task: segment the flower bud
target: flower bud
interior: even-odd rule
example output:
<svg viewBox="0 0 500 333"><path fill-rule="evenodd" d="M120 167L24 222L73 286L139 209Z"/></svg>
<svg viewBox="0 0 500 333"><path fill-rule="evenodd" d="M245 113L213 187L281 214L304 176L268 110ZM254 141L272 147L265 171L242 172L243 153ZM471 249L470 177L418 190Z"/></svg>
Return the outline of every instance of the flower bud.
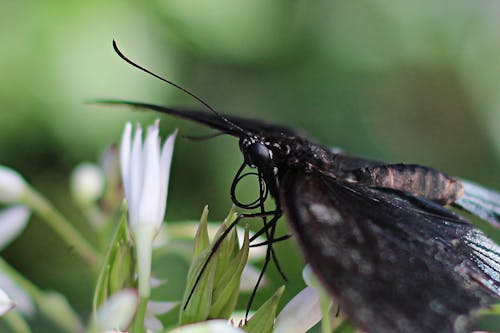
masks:
<svg viewBox="0 0 500 333"><path fill-rule="evenodd" d="M4 248L20 234L24 229L29 219L30 215L30 210L25 206L19 205L9 207L1 211L0 212L0 251Z"/></svg>
<svg viewBox="0 0 500 333"><path fill-rule="evenodd" d="M0 203L12 203L19 202L22 198L26 190L27 185L25 181L21 175L13 169L0 165Z"/></svg>
<svg viewBox="0 0 500 333"><path fill-rule="evenodd" d="M1 288L0 290L0 316L2 316L9 311L14 307L15 307L15 304Z"/></svg>
<svg viewBox="0 0 500 333"><path fill-rule="evenodd" d="M104 187L104 178L102 170L97 165L90 163L82 163L73 170L71 177L71 189L73 197L80 203L87 204L94 202L102 195Z"/></svg>
<svg viewBox="0 0 500 333"><path fill-rule="evenodd" d="M101 332L107 330L125 329L132 320L138 306L139 300L137 292L131 289L125 289L111 296L97 311L93 325L93 332Z"/></svg>

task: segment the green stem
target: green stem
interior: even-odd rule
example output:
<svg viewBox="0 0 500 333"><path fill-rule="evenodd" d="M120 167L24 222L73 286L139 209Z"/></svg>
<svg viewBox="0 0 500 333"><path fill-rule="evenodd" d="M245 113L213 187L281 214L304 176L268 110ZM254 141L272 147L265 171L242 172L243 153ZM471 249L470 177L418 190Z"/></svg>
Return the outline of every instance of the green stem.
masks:
<svg viewBox="0 0 500 333"><path fill-rule="evenodd" d="M4 273L14 281L20 288L26 292L33 298L35 302L39 302L43 296L43 292L36 286L31 282L23 276L7 263L4 259L0 257L0 272Z"/></svg>
<svg viewBox="0 0 500 333"><path fill-rule="evenodd" d="M12 332L19 333L30 333L32 332L26 321L24 319L20 314L19 312L14 309L3 316L2 318L5 322L12 330Z"/></svg>
<svg viewBox="0 0 500 333"><path fill-rule="evenodd" d="M147 225L138 225L132 229L133 236L135 241L136 257L138 277L138 286L140 298L150 298L150 293L151 264L152 256L152 245L155 234L155 230L153 226Z"/></svg>
<svg viewBox="0 0 500 333"><path fill-rule="evenodd" d="M325 290L321 290L319 297L320 299L320 305L322 313L321 332L324 333L330 333L332 332L331 319L331 310L332 304L331 300L324 291Z"/></svg>
<svg viewBox="0 0 500 333"><path fill-rule="evenodd" d="M64 216L55 209L52 204L41 195L33 189L29 188L23 200L23 203L29 206L39 214L57 234L59 234L63 240L69 244L85 261L94 266L98 263L99 256L95 249L87 241L64 217Z"/></svg>
<svg viewBox="0 0 500 333"><path fill-rule="evenodd" d="M11 279L24 291L29 294L36 304L38 309L48 318L58 326L67 331L75 331L81 328L81 324L75 311L65 302L58 302L58 307L56 311L51 311L53 302L54 296L43 291L22 275L7 263L4 259L0 257L0 271ZM15 319L16 324L18 320L14 318ZM20 332L25 332L21 330Z"/></svg>
<svg viewBox="0 0 500 333"><path fill-rule="evenodd" d="M134 328L131 332L138 333L143 333L147 330L145 330L145 325L144 325L147 306L149 298L147 297L142 297L141 296L140 301L134 321Z"/></svg>

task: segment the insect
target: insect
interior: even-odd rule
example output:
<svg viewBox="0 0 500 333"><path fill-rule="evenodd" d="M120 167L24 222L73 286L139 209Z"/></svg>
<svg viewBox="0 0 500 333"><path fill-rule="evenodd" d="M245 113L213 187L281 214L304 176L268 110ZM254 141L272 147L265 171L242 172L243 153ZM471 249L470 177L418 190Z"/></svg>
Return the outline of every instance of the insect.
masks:
<svg viewBox="0 0 500 333"><path fill-rule="evenodd" d="M219 114L192 93L134 63L123 55L114 42L115 51L126 61L144 71L173 85L194 97L212 112L177 109L132 101L108 100L101 103L124 105L152 110L202 124L239 139L239 147L243 156L243 162L236 174L230 190L232 200L237 206L247 209L259 209L258 213L246 215L263 217L264 225L258 234L267 234L268 254L265 265L273 258L272 244L279 239L275 235L276 222L284 215L306 259L326 289L356 326L368 332L379 333L466 332L474 313L479 309L500 299L500 247L463 217L445 207L452 204L500 226L500 194L476 184L449 176L429 167L405 164L391 164L354 157L332 150L311 140L301 132L261 121ZM243 172L247 167L254 168L260 184L260 196L252 203L243 203L238 200L235 188L247 174ZM265 211L263 203L269 195L277 207L271 211Z"/></svg>

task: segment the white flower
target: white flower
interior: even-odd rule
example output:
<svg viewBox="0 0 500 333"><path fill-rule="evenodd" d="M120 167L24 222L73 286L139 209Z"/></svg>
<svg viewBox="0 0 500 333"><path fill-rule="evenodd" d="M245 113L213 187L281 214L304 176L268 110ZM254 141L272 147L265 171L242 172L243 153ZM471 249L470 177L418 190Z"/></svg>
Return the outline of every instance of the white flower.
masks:
<svg viewBox="0 0 500 333"><path fill-rule="evenodd" d="M20 205L16 205L7 208L0 211L0 251L4 248L22 232L27 224L30 216L30 211L27 207Z"/></svg>
<svg viewBox="0 0 500 333"><path fill-rule="evenodd" d="M139 292L142 297L150 297L150 281L152 242L159 231L165 215L167 192L174 141L175 143L176 132L169 136L161 148L159 133L159 121L157 120L154 125L148 128L144 145L142 139L142 130L139 124L132 139L132 126L130 122L126 124L121 143L120 154L122 177L129 214L129 223L136 246L139 283Z"/></svg>
<svg viewBox="0 0 500 333"><path fill-rule="evenodd" d="M329 300L329 296L325 294L323 288L315 276L310 266L307 264L302 273L303 277L307 287L297 294L283 309L277 317L273 333L280 333L284 332L297 333L301 333L306 332L322 319L324 311L329 311L329 305L326 309L322 309L322 300L326 300L327 305L331 304Z"/></svg>
<svg viewBox="0 0 500 333"><path fill-rule="evenodd" d="M97 165L86 162L78 165L73 171L71 175L71 188L73 196L79 203L86 204L94 202L102 195L104 188L104 178L102 170Z"/></svg>
<svg viewBox="0 0 500 333"><path fill-rule="evenodd" d="M0 316L2 316L9 311L14 307L15 307L15 304L9 297L1 288L0 291Z"/></svg>
<svg viewBox="0 0 500 333"><path fill-rule="evenodd" d="M302 275L303 279L307 286L315 288L321 288L321 286L319 282L313 272L312 269L309 264L305 266L302 272Z"/></svg>
<svg viewBox="0 0 500 333"><path fill-rule="evenodd" d="M30 316L34 314L35 310L35 306L31 297L27 292L12 279L4 273L0 271L0 289L7 293L16 305L16 309L25 315Z"/></svg>
<svg viewBox="0 0 500 333"><path fill-rule="evenodd" d="M147 305L147 309L145 319L145 326L149 329L153 331L163 331L163 325L160 320L155 317L164 314L170 311L178 305L178 302L165 302L149 301Z"/></svg>
<svg viewBox="0 0 500 333"><path fill-rule="evenodd" d="M125 329L129 325L133 318L137 309L139 302L139 298L137 292L131 289L124 289L114 294L104 303L99 308L94 319L91 332L101 332L107 330L116 330Z"/></svg>
<svg viewBox="0 0 500 333"><path fill-rule="evenodd" d="M211 320L207 321L193 324L185 325L170 331L170 333L245 333L245 331L239 328L235 327L231 325L225 320Z"/></svg>
<svg viewBox="0 0 500 333"><path fill-rule="evenodd" d="M318 292L313 287L306 287L289 302L283 309L277 317L273 333L301 333L306 332L321 320L322 316Z"/></svg>
<svg viewBox="0 0 500 333"><path fill-rule="evenodd" d="M120 153L122 177L130 218L129 222L132 228L141 225L151 225L158 231L163 220L165 212L170 169L174 142L175 142L176 132L169 136L165 142L162 148L160 147L159 128L159 121L156 121L154 125L148 128L146 139L143 146L142 139L142 128L138 125L132 141L132 126L130 122L126 124L120 148Z"/></svg>
<svg viewBox="0 0 500 333"><path fill-rule="evenodd" d="M5 203L12 203L17 202L21 200L26 191L27 185L25 181L21 175L14 170L10 168L0 165L0 202Z"/></svg>

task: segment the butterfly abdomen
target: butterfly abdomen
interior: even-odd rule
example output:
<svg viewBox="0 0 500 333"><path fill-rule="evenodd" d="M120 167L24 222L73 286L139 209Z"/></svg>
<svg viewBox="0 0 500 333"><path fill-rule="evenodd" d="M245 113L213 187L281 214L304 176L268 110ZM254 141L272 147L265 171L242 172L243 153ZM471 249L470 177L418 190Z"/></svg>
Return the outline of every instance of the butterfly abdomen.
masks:
<svg viewBox="0 0 500 333"><path fill-rule="evenodd" d="M362 168L353 171L356 182L370 186L387 188L399 190L407 192L414 196L422 198L444 205L451 204L463 195L463 188L461 182L457 179L432 168L418 165L408 164L389 164L384 165Z"/></svg>

